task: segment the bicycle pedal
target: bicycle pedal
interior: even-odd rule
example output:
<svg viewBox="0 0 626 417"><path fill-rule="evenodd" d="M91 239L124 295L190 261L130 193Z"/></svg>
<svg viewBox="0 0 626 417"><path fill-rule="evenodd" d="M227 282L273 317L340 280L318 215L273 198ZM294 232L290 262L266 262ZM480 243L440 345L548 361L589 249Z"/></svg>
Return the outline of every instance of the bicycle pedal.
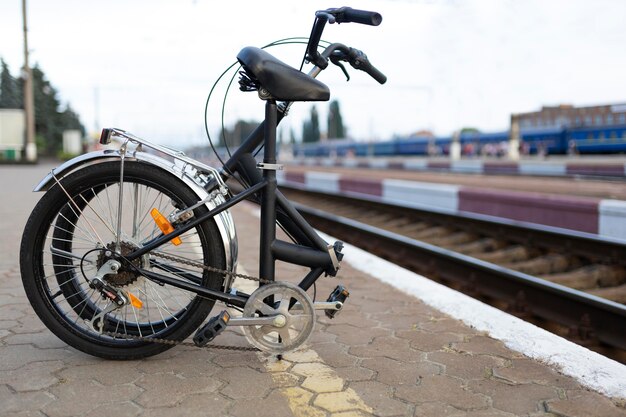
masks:
<svg viewBox="0 0 626 417"><path fill-rule="evenodd" d="M331 319L335 317L343 308L343 303L344 305L346 300L349 296L349 292L343 285L338 285L328 297L327 302L337 303L341 303L342 308L337 310L333 309L334 310L326 309L325 312L326 316Z"/></svg>
<svg viewBox="0 0 626 417"><path fill-rule="evenodd" d="M193 341L196 346L200 347L204 346L210 342L222 332L226 327L230 319L230 314L225 310L218 315L213 317L203 326L197 331L193 338Z"/></svg>

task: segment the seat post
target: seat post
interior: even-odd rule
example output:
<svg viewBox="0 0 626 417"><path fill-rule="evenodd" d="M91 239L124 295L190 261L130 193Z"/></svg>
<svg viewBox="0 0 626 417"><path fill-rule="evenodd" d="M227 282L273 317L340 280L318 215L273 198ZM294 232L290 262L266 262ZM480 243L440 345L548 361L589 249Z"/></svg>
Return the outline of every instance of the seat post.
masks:
<svg viewBox="0 0 626 417"><path fill-rule="evenodd" d="M277 186L276 177L276 171L273 169L263 169L263 176L267 183L261 198L261 215L260 248L259 274L261 278L273 281L275 278L275 266L274 257L272 251L272 246L276 238L276 190ZM276 164L276 147L277 108L275 100L267 100L265 108L264 139L264 157L263 162L266 164Z"/></svg>

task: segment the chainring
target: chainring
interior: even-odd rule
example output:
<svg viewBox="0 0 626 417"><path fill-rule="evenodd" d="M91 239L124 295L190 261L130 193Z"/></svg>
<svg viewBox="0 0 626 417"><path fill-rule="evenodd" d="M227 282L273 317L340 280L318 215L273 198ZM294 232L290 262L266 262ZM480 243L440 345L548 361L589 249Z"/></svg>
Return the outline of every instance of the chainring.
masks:
<svg viewBox="0 0 626 417"><path fill-rule="evenodd" d="M296 285L283 282L275 282L260 287L251 294L244 307L243 314L244 318L284 316L284 326L279 327L275 325L261 325L243 326L244 334L250 343L261 350L273 354L278 354L295 350L307 341L312 333L315 321L315 313L313 304L306 292Z"/></svg>

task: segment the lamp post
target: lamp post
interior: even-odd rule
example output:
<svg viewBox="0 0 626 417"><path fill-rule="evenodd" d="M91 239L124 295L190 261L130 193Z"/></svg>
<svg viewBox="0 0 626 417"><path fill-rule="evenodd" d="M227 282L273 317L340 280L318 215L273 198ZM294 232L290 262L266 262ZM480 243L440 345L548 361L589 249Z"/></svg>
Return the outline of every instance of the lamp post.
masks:
<svg viewBox="0 0 626 417"><path fill-rule="evenodd" d="M24 84L24 101L26 124L26 137L25 152L26 160L30 162L36 161L37 157L37 151L35 141L35 123L33 90L32 73L29 64L29 56L27 32L27 21L26 0L22 0L23 16L24 51L24 66L23 70Z"/></svg>

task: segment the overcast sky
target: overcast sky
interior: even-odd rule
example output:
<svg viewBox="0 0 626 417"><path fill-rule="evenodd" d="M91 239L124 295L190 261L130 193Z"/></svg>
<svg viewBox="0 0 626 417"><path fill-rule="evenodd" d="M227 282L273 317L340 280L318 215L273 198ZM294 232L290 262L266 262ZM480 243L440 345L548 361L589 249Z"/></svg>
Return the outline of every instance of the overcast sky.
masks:
<svg viewBox="0 0 626 417"><path fill-rule="evenodd" d="M511 112L533 111L544 105L567 103L581 105L626 102L626 0L460 0L456 1L360 0L351 4L301 0L297 1L121 0L28 0L31 61L40 65L65 102L71 103L88 129L111 126L127 129L138 135L172 145L203 144L203 116L205 99L215 79L234 59L241 48L248 45L260 46L281 38L309 35L315 10L346 5L381 12L384 21L378 28L355 24L329 25L322 38L362 49L390 81L382 87L364 73L349 69L352 79L347 84L340 70L332 65L319 76L331 89L331 98L338 99L350 135L361 140L383 139L427 128L442 136L462 127L473 126L485 131L506 130ZM15 76L23 62L20 0L0 1L0 53ZM235 82L226 107L227 124L240 118L261 120L264 106L253 93L240 93ZM302 122L312 103L296 104L282 129L293 128L299 137ZM269 51L294 66L299 65L304 45L273 48ZM223 89L210 106L212 134L217 131ZM324 121L328 103L318 103L319 111Z"/></svg>

